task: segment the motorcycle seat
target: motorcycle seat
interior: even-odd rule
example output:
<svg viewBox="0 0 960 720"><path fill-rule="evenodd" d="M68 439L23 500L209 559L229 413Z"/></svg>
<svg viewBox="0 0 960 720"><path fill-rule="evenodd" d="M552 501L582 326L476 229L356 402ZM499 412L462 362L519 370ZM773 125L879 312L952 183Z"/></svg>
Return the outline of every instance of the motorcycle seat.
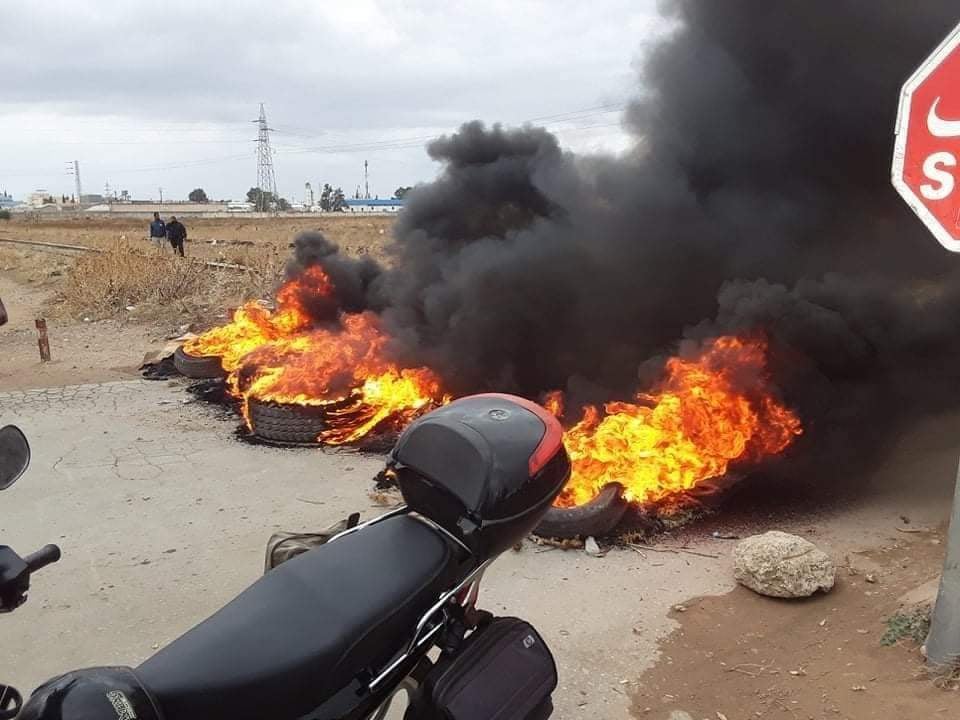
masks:
<svg viewBox="0 0 960 720"><path fill-rule="evenodd" d="M361 671L381 668L408 641L421 614L465 572L458 557L460 552L447 537L413 517L402 515L384 520L297 556L267 573L223 608L141 664L136 673L154 697L166 720L261 720L265 718L300 717L315 708L353 680Z"/></svg>

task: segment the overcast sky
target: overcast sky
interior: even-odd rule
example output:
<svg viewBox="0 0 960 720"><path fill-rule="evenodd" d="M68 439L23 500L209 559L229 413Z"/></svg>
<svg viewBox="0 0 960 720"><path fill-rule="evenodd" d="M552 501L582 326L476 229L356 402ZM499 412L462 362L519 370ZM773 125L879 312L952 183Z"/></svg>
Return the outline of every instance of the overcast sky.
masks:
<svg viewBox="0 0 960 720"><path fill-rule="evenodd" d="M371 195L390 196L396 187L431 179L437 170L424 151L424 141L472 119L512 124L532 120L557 131L563 145L579 151L620 151L628 142L619 125L622 106L638 89L634 62L666 26L657 13L655 0L602 0L598 2L499 0L473 2L349 0L343 3L287 0L183 2L176 0L141 2L0 0L0 187L21 198L36 188L70 194L74 186L66 162L79 159L85 193L102 192L105 182L140 199L156 198L160 186L165 199L184 199L189 190L201 185L213 199L241 198L256 181L254 117L263 101L271 128L278 190L293 201L303 200L304 182L340 184L350 195L362 181L364 160L370 160Z"/></svg>

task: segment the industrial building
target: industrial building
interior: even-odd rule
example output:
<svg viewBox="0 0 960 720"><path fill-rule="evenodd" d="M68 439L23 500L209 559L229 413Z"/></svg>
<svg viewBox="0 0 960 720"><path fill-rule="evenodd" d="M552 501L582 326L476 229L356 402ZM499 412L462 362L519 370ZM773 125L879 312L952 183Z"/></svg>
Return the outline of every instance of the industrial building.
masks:
<svg viewBox="0 0 960 720"><path fill-rule="evenodd" d="M345 199L346 212L357 213L396 213L403 209L404 201L398 198L382 199L361 198L359 199Z"/></svg>

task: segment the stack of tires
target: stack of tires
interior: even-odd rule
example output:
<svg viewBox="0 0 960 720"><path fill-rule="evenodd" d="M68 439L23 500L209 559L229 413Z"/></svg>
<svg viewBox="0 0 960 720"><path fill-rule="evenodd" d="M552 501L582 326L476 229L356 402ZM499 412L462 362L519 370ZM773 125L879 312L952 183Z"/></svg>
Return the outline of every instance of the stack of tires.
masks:
<svg viewBox="0 0 960 720"><path fill-rule="evenodd" d="M265 402L252 398L248 402L249 419L253 434L260 438L277 444L296 445L317 445L319 435L327 426L326 420L327 406L314 406Z"/></svg>

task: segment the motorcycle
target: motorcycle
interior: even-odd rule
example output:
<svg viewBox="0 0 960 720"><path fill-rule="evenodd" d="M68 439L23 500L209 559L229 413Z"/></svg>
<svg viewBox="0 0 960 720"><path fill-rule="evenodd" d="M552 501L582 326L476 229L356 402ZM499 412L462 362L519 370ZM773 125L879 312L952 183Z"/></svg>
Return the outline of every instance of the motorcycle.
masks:
<svg viewBox="0 0 960 720"><path fill-rule="evenodd" d="M465 397L421 416L404 430L387 459L387 470L397 481L405 504L376 518L348 528L321 544L277 565L220 610L136 667L102 667L73 671L42 684L22 707L21 720L383 720L397 696L406 694L405 720L544 720L552 715L552 694L557 684L556 666L545 641L529 623L517 618L497 617L476 607L482 576L499 555L522 540L538 523L569 478L570 466L558 421L542 407L522 398L498 393ZM19 564L24 597L31 573L60 556L49 547ZM0 444L0 469L9 477L26 468L22 447L5 451Z"/></svg>

